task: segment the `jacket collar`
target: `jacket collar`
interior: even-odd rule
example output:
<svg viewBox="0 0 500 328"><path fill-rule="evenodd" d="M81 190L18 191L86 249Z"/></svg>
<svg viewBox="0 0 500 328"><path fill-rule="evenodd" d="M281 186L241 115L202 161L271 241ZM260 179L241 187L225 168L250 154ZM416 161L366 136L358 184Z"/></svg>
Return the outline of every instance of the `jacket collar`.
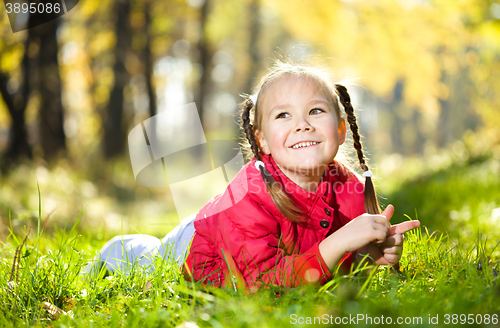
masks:
<svg viewBox="0 0 500 328"><path fill-rule="evenodd" d="M301 205L312 205L318 197L322 197L328 204L332 201L334 185L347 182L353 173L343 164L335 160L330 163L321 180L315 192L312 192L304 189L287 177L281 170L275 162L272 156L260 153L261 161L264 162L266 168L273 176L277 182L281 183L285 188L287 192L294 201Z"/></svg>

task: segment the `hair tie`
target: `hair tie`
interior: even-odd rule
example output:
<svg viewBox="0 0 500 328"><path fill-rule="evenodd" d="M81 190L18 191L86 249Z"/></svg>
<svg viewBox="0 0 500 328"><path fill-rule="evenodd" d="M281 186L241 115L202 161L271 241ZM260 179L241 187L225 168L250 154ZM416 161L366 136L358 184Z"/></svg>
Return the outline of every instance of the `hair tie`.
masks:
<svg viewBox="0 0 500 328"><path fill-rule="evenodd" d="M258 160L259 161L255 161L255 166L258 171L260 171L260 167L261 167L265 168L265 164L262 161Z"/></svg>
<svg viewBox="0 0 500 328"><path fill-rule="evenodd" d="M252 102L254 105L255 106L257 102L257 94L256 94L249 96L249 98Z"/></svg>
<svg viewBox="0 0 500 328"><path fill-rule="evenodd" d="M368 177L370 177L370 179L373 175L371 171L369 170L365 171L364 170L363 177L367 178Z"/></svg>

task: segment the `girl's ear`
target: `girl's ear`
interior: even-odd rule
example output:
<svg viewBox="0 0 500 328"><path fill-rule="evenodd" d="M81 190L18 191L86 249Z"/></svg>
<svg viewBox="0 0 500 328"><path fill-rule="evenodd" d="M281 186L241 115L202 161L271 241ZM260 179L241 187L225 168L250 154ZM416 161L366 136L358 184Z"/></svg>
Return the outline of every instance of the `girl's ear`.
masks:
<svg viewBox="0 0 500 328"><path fill-rule="evenodd" d="M270 154L270 150L266 140L265 139L263 132L259 130L256 130L255 133L257 143L259 150L268 155Z"/></svg>
<svg viewBox="0 0 500 328"><path fill-rule="evenodd" d="M339 141L339 145L341 145L345 142L346 136L346 127L345 120L343 117L339 123L338 128Z"/></svg>

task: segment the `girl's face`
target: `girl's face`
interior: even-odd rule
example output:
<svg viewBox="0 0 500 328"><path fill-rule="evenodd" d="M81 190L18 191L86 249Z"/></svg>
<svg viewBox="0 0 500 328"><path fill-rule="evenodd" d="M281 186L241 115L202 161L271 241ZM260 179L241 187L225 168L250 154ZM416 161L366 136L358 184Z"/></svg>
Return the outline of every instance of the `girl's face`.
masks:
<svg viewBox="0 0 500 328"><path fill-rule="evenodd" d="M314 180L319 181L326 167L335 157L339 147L345 140L346 129L344 119L338 120L334 107L324 96L318 83L310 78L288 77L274 82L266 90L259 107L261 121L260 128L255 132L261 151L267 154L271 154L283 173L296 183Z"/></svg>

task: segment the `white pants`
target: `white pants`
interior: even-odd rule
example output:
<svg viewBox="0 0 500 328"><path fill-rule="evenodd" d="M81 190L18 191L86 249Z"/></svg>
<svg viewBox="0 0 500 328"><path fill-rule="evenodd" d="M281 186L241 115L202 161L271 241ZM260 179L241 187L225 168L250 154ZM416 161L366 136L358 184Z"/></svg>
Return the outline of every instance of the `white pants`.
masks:
<svg viewBox="0 0 500 328"><path fill-rule="evenodd" d="M184 260L187 255L192 237L195 231L194 225L195 213L185 219L161 240L152 236L139 234L123 235L119 235L114 237L110 240L101 248L99 259L89 264L85 270L87 272L98 270L104 265L108 269L112 271L120 270L126 273L133 265L148 269L150 269L155 256L170 260L173 264L176 262L179 267L182 266Z"/></svg>

